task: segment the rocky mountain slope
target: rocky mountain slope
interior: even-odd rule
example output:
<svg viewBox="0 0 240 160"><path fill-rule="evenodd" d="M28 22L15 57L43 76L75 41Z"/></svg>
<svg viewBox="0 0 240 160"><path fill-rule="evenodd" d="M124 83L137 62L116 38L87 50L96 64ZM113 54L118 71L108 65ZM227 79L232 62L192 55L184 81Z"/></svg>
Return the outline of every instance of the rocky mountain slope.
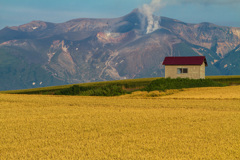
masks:
<svg viewBox="0 0 240 160"><path fill-rule="evenodd" d="M238 65L240 44L240 28L218 26L210 23L190 24L164 17L160 17L154 16L155 25L154 29L147 33L149 26L147 18L139 9L136 9L129 14L125 16L113 19L76 19L63 23L58 24L39 21L34 21L30 23L15 27L6 27L0 31L0 90L31 88L36 87L74 83L136 78L145 77L159 77L164 76L164 66L162 66L162 62L165 56L193 56L202 55L206 56L209 65L206 69L206 75L217 75L240 74L240 65Z"/></svg>

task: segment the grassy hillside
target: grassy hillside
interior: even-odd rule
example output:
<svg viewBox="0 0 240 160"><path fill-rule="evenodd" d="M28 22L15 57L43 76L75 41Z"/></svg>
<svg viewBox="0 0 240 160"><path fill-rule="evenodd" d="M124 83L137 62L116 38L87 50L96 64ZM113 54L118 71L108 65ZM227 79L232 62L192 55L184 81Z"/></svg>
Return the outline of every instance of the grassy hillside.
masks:
<svg viewBox="0 0 240 160"><path fill-rule="evenodd" d="M119 80L103 82L81 83L83 84L74 84L59 86L46 87L42 88L38 88L22 90L4 91L0 92L1 93L26 94L54 94L54 93L59 91L65 89L72 87L75 85L77 85L81 87L96 87L110 85L119 85L123 86L127 89L132 90L145 87L146 86L151 83L151 81L158 79L160 78L143 78L141 79L137 79L123 80Z"/></svg>
<svg viewBox="0 0 240 160"><path fill-rule="evenodd" d="M59 86L56 86L40 88L28 89L24 90L4 91L0 92L0 93L19 94L37 94L54 95L52 94L61 95L78 95L81 91L88 91L80 94L83 95L96 95L101 94L104 92L108 92L110 93L105 95L109 96L120 95L115 93L119 91L123 92L130 92L146 88L153 81L158 79L162 79L162 77L158 77L156 78L147 78L137 79L121 80L102 82L95 82L89 83L75 84ZM187 82L183 82L183 84L181 88L189 88L194 87L194 85L197 85L195 87L208 86L234 85L240 85L240 76L208 76L207 75L205 83L201 85L197 82L197 84L190 85L190 83L186 81ZM217 83L218 84L211 84L209 85L209 81L207 80L211 80ZM179 87L170 87L165 89L179 89ZM175 86L179 86L178 85L179 82L174 82ZM121 91L118 89L121 88L123 89ZM86 90L95 90L93 91L89 91ZM113 93L109 91L114 91L114 93ZM173 84L172 82L171 85Z"/></svg>
<svg viewBox="0 0 240 160"><path fill-rule="evenodd" d="M210 79L211 79L217 82L219 82L225 85L240 85L240 76L238 75L233 75L231 76L208 76L205 78Z"/></svg>

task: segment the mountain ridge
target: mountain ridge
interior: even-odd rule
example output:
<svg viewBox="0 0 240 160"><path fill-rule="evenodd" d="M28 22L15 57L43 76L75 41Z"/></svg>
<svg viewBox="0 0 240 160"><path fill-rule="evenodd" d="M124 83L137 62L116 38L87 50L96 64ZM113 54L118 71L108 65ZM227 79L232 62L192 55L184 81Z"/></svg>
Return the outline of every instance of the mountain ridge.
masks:
<svg viewBox="0 0 240 160"><path fill-rule="evenodd" d="M105 19L93 19L83 18L75 19L62 23L55 23L39 21L33 21L23 25L12 27L6 27L0 31L0 68L1 82L0 90L16 89L20 89L58 85L76 83L110 80L139 78L148 77L159 77L164 76L164 68L161 64L165 56L196 56L201 55L206 56L210 65L206 69L206 75L216 75L239 74L240 67L234 59L238 54L237 50L240 43L240 28L219 26L211 23L190 24L177 20L165 17L161 17L154 16L155 23L158 23L158 28L153 28L152 32L147 34L148 23L148 19L139 9L135 9L130 13L122 17ZM228 57L229 54L234 63L230 65L229 58L226 62L224 57ZM234 72L229 72L226 68L235 66ZM11 81L11 85L5 84Z"/></svg>

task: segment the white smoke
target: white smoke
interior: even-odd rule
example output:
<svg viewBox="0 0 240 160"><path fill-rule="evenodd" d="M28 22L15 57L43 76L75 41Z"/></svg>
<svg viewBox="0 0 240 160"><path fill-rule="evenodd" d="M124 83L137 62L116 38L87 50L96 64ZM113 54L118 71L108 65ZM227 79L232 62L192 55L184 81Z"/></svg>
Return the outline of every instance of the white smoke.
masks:
<svg viewBox="0 0 240 160"><path fill-rule="evenodd" d="M153 1L149 4L144 4L140 10L146 17L148 22L146 32L147 34L152 32L160 28L159 21L160 19L156 17L153 17L154 12L158 11L163 5L162 0L151 0Z"/></svg>
<svg viewBox="0 0 240 160"><path fill-rule="evenodd" d="M166 6L167 5L186 4L190 4L209 5L236 5L240 4L240 0L152 0L150 4L145 4L138 10L145 16L142 20L142 27L145 28L146 22L145 24L145 19L147 19L147 25L146 32L147 34L152 32L160 28L159 21L160 23L160 17L154 16L153 15L153 14L161 9L161 8Z"/></svg>

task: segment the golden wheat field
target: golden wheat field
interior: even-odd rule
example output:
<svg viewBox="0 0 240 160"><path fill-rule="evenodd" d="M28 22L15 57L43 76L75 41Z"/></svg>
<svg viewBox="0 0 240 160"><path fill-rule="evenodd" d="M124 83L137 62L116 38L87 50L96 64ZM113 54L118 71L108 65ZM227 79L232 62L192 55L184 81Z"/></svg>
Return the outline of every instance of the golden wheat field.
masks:
<svg viewBox="0 0 240 160"><path fill-rule="evenodd" d="M170 95L150 98L140 94L137 96L105 97L56 96L44 95L26 95L0 94L0 159L85 159L177 159L218 159L228 160L240 159L240 86L233 86L231 87L224 87L187 89Z"/></svg>

